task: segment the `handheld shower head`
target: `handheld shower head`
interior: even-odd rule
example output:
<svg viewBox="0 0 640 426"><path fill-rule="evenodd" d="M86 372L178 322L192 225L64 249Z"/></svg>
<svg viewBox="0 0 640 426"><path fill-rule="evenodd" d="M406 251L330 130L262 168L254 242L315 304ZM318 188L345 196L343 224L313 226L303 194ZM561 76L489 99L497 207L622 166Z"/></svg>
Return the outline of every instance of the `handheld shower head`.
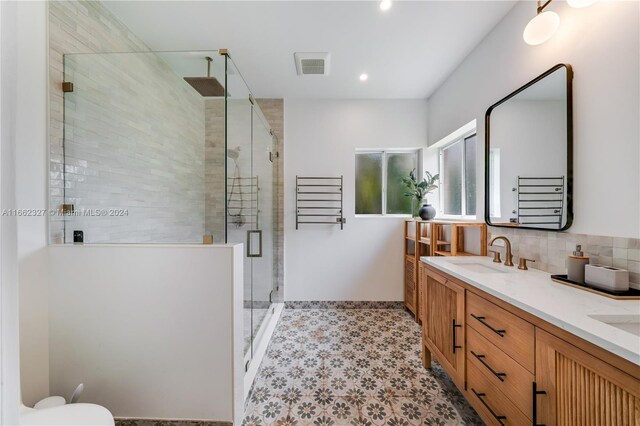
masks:
<svg viewBox="0 0 640 426"><path fill-rule="evenodd" d="M232 159L235 160L237 160L238 159L240 154L241 148L240 146L235 147L237 148L229 149L227 151L227 156Z"/></svg>

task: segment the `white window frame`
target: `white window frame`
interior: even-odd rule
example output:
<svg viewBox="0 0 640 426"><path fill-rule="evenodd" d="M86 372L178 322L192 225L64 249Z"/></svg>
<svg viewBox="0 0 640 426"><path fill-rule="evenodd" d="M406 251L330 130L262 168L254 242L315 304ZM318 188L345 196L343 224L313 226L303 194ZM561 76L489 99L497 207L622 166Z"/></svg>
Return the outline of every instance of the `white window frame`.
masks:
<svg viewBox="0 0 640 426"><path fill-rule="evenodd" d="M490 218L502 218L501 207L501 196L500 173L500 148L491 148L489 161L490 177L489 200L490 206Z"/></svg>
<svg viewBox="0 0 640 426"><path fill-rule="evenodd" d="M439 206L438 217L445 219L477 220L477 214L469 215L465 214L466 210L466 197L467 193L466 182L466 159L464 143L465 139L475 135L476 137L476 150L478 149L477 136L475 125L473 128L465 132L439 147L438 154L438 164L440 180L439 184L440 188L439 195ZM443 171L444 167L444 151L458 143L462 143L462 169L461 208L462 214L458 215L444 213L444 202L445 192L442 187L446 183L443 179L444 175ZM476 204L477 202L477 191L476 193ZM477 158L473 160L477 161Z"/></svg>
<svg viewBox="0 0 640 426"><path fill-rule="evenodd" d="M356 218L379 218L383 217L394 218L403 217L401 218L412 217L412 214L387 214L387 155L402 153L402 154L413 153L416 157L416 177L418 178L422 176L423 148L398 148L380 149L369 148L365 149L356 149L354 159L354 164L357 155L362 154L382 154L382 171L381 175L382 183L381 187L382 195L382 214L361 214L355 213L355 201L354 204L354 214ZM354 168L354 187L357 172ZM354 190L354 202L356 195Z"/></svg>

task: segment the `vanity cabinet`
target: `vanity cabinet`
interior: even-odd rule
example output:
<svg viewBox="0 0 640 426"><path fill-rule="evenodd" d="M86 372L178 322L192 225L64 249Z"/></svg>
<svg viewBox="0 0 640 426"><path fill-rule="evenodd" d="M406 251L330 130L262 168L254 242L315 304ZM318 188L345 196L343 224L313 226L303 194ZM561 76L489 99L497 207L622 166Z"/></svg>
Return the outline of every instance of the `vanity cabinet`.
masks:
<svg viewBox="0 0 640 426"><path fill-rule="evenodd" d="M419 303L424 306L423 319L423 363L428 369L434 356L485 422L490 425L570 425L627 426L640 425L640 367L510 304L484 292L421 261L418 287L423 289Z"/></svg>
<svg viewBox="0 0 640 426"><path fill-rule="evenodd" d="M464 385L465 371L465 358L464 353L465 331L464 323L465 319L465 289L457 284L436 273L427 273L423 278L423 297L425 313L423 324L423 333L426 349L435 354L443 367L458 386Z"/></svg>
<svg viewBox="0 0 640 426"><path fill-rule="evenodd" d="M625 372L581 349L545 331L536 329L536 390L543 393L536 395L535 414L536 423L549 426L569 424L615 426L640 425L640 382Z"/></svg>

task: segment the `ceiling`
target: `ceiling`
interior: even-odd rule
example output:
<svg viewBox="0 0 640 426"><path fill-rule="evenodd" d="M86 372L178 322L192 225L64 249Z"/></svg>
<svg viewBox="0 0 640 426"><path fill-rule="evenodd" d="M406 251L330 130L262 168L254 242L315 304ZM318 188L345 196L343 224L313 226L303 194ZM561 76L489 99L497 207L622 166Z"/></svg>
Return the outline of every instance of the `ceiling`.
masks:
<svg viewBox="0 0 640 426"><path fill-rule="evenodd" d="M426 98L430 95L514 5L516 1L396 1L386 13L380 10L378 1L106 1L105 5L154 50L203 50L226 48L256 97L268 98ZM297 76L293 52L331 52L330 76ZM370 76L364 83L358 79L363 72Z"/></svg>

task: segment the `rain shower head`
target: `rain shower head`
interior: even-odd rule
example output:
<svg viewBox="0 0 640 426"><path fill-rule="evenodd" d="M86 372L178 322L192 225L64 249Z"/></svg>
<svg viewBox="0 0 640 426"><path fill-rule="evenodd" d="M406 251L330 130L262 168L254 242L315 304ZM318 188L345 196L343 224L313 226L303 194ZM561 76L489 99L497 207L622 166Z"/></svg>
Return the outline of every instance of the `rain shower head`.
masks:
<svg viewBox="0 0 640 426"><path fill-rule="evenodd" d="M225 92L225 89L215 77L211 77L211 64L213 60L211 57L206 57L207 65L207 77L184 77L184 80L188 83L203 97L224 96Z"/></svg>

